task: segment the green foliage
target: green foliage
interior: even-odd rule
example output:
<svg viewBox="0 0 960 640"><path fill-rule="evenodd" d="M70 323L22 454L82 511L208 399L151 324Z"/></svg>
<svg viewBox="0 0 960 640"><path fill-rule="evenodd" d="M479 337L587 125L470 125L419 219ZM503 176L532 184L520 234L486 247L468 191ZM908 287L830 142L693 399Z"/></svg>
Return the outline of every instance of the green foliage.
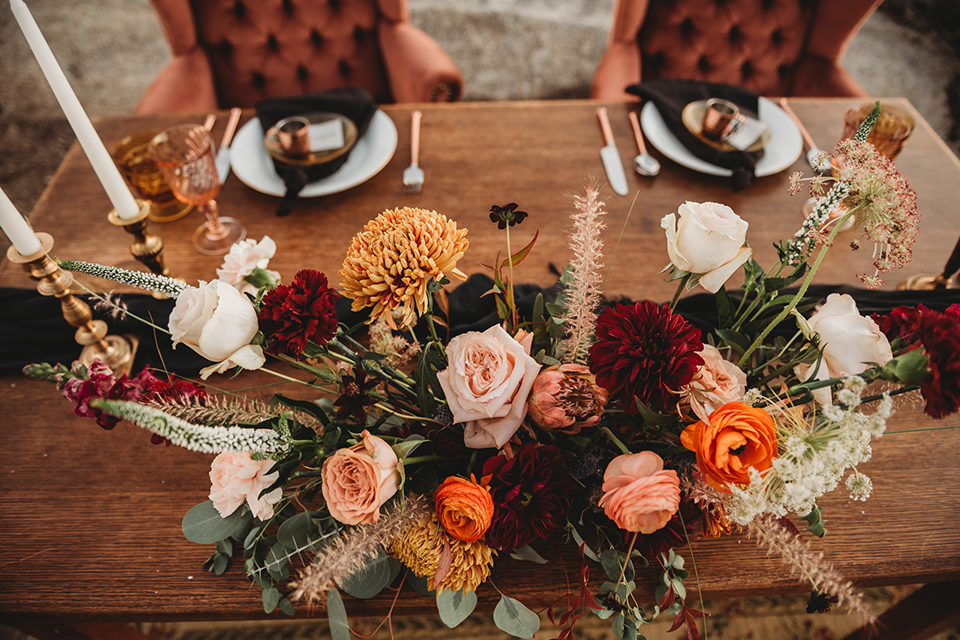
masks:
<svg viewBox="0 0 960 640"><path fill-rule="evenodd" d="M446 354L441 344L437 341L428 341L423 347L419 357L415 373L416 391L419 407L425 416L434 416L438 406L434 394L442 396L442 391L436 374L447 367Z"/></svg>
<svg viewBox="0 0 960 640"><path fill-rule="evenodd" d="M538 615L515 599L502 594L500 601L494 609L494 621L499 629L517 638L530 638L540 629L540 620Z"/></svg>
<svg viewBox="0 0 960 640"><path fill-rule="evenodd" d="M802 517L808 524L808 531L819 537L823 537L826 533L825 524L825 520L822 514L822 509L818 506L816 506L806 515Z"/></svg>
<svg viewBox="0 0 960 640"><path fill-rule="evenodd" d="M436 596L437 607L441 620L448 628L452 629L456 627L472 614L477 604L477 595L473 592L465 593L461 591L456 591L446 590Z"/></svg>
<svg viewBox="0 0 960 640"><path fill-rule="evenodd" d="M351 640L351 636L348 617L341 595L337 589L333 587L327 595L327 609L328 619L332 640Z"/></svg>
<svg viewBox="0 0 960 640"><path fill-rule="evenodd" d="M208 500L193 507L185 514L182 520L182 528L184 536L192 542L203 544L212 544L232 536L243 522L242 509L238 509L226 518L222 517L213 505L212 501Z"/></svg>
<svg viewBox="0 0 960 640"><path fill-rule="evenodd" d="M339 581L339 587L352 596L361 599L368 599L377 595L388 585L392 582L401 569L399 561L385 553L366 564L364 568L352 574L343 580Z"/></svg>

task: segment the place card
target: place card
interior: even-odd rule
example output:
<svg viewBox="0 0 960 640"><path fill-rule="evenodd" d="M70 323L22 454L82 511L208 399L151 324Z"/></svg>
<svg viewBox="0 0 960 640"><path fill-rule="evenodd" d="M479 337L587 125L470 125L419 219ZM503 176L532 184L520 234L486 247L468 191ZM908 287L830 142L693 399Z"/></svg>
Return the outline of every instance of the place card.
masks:
<svg viewBox="0 0 960 640"><path fill-rule="evenodd" d="M759 138L767 129L767 125L761 121L750 117L741 116L741 124L724 137L723 141L740 150L745 150L755 143Z"/></svg>
<svg viewBox="0 0 960 640"><path fill-rule="evenodd" d="M339 149L345 145L345 138L344 129L342 121L338 119L334 119L320 124L311 124L308 131L310 148L310 152L315 152Z"/></svg>

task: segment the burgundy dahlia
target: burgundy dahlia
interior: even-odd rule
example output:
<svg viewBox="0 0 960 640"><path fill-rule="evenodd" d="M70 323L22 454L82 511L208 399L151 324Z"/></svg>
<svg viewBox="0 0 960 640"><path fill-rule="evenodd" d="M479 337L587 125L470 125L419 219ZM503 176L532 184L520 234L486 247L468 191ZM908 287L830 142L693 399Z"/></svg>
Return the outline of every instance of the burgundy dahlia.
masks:
<svg viewBox="0 0 960 640"><path fill-rule="evenodd" d="M917 333L929 360L928 368L931 375L921 383L921 392L926 402L924 412L933 417L939 419L957 411L960 406L960 326L955 315L924 309L919 318Z"/></svg>
<svg viewBox="0 0 960 640"><path fill-rule="evenodd" d="M262 307L258 315L260 328L266 338L268 352L285 354L300 359L308 341L323 345L335 335L337 325L336 306L337 294L328 284L324 274L314 270L300 270L290 285L281 285L271 290L264 296Z"/></svg>
<svg viewBox="0 0 960 640"><path fill-rule="evenodd" d="M597 341L590 349L590 363L598 384L609 391L627 413L637 414L635 397L654 410L666 410L675 404L676 393L690 382L704 361L697 352L703 348L700 331L667 308L648 301L644 301L631 305L617 305L606 309L598 319L596 331Z"/></svg>
<svg viewBox="0 0 960 640"><path fill-rule="evenodd" d="M558 448L530 443L519 448L513 458L509 460L501 454L489 459L484 465L483 477L490 476L489 485L495 507L492 523L486 534L486 544L505 552L547 537L564 526L570 509L572 493L575 487L563 462Z"/></svg>

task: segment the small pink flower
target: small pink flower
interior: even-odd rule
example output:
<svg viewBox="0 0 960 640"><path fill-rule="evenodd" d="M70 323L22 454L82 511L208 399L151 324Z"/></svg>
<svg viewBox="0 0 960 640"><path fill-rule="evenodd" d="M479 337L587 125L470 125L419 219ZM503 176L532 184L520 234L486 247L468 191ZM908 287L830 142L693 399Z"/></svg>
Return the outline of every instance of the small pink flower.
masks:
<svg viewBox="0 0 960 640"><path fill-rule="evenodd" d="M276 481L279 476L278 472L267 473L274 464L273 460L253 460L249 453L221 453L213 460L209 476L212 484L209 497L220 515L225 518L230 515L246 501L254 518L265 520L273 517L273 505L282 497L282 491L279 487L261 496L262 492Z"/></svg>
<svg viewBox="0 0 960 640"><path fill-rule="evenodd" d="M729 402L741 400L745 391L747 378L744 372L733 363L724 359L717 348L710 345L705 345L698 353L705 361L689 384L684 387L681 394L689 403L694 413L700 420L709 423L709 414Z"/></svg>
<svg viewBox="0 0 960 640"><path fill-rule="evenodd" d="M657 454L646 451L641 453L620 455L612 460L605 471L602 489L604 493L599 502L605 513L617 526L626 531L650 534L664 527L677 511L680 501L679 479L675 470L663 470L663 460Z"/></svg>
<svg viewBox="0 0 960 640"><path fill-rule="evenodd" d="M331 516L339 522L349 525L365 524L377 521L379 517L379 508L398 491L400 483L397 455L385 441L363 430L363 441L347 449L340 449L324 461L322 469L322 492Z"/></svg>
<svg viewBox="0 0 960 640"><path fill-rule="evenodd" d="M575 364L565 364L544 368L534 381L528 405L530 418L543 428L550 430L561 430L571 433L578 433L582 428L594 426L599 422L609 395L607 391L597 385L594 376L587 367Z"/></svg>

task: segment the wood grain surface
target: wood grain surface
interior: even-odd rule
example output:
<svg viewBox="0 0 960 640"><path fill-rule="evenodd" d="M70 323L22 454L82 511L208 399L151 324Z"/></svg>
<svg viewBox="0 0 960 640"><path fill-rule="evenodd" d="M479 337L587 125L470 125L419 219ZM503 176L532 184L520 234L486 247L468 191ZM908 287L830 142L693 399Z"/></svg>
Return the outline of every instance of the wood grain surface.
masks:
<svg viewBox="0 0 960 640"><path fill-rule="evenodd" d="M14 377L0 378L0 422L3 426L5 467L0 474L0 616L10 621L207 620L263 617L259 589L249 589L238 561L220 578L200 566L214 549L185 541L179 528L182 515L207 495L210 456L150 444L148 434L125 422L109 432L76 417L52 385ZM438 210L470 230L471 247L460 268L471 274L504 250L502 235L488 219L490 205L515 202L531 216L513 231L514 247L541 231L535 252L517 271L517 281L549 285L554 281L549 265L563 266L571 255L566 246L571 199L591 177L605 181L599 155L602 139L594 108L607 105L621 156L628 170L636 152L626 114L636 104L560 101L422 105L421 163L427 178L421 195L403 195L400 175L409 162L409 121L414 105L384 107L397 125L401 141L392 160L376 177L345 193L301 200L288 218L275 217L276 198L257 193L231 176L218 199L222 213L244 220L253 239L269 234L279 246L272 264L287 282L300 267L325 271L333 281L351 237L383 209L407 205ZM876 444L874 458L861 469L874 479L874 496L865 503L852 503L839 490L823 501L829 534L812 545L858 585L881 585L948 580L960 578L960 465L960 429L903 432L933 426L957 426L956 416L936 424L924 418L916 407L905 406L889 425L891 432ZM686 200L724 202L750 223L749 239L762 265L773 261L771 244L796 230L804 197L786 193L791 170L808 168L800 157L793 167L734 194L726 179L702 175L678 166L653 150L665 168L655 179L629 173L630 197L618 197L605 188L609 217L604 234L608 256L623 233L605 288L609 294L664 301L674 292L659 273L668 260L658 220ZM106 221L109 203L81 150L74 145L31 217L34 228L55 235L55 256L114 264L129 262L129 236ZM960 164L905 99L891 99L915 116L919 127L896 162L918 193L923 220L914 261L901 273L891 273L886 289L910 274L939 272L958 238L957 205L960 201ZM749 540L735 536L694 544L693 555L705 598L807 590L807 586ZM564 557L544 568L512 561L496 563L493 580L499 589L532 605L561 598L580 565L575 548L556 544L540 548L545 557ZM170 270L189 281L213 278L221 258L195 254L188 239L201 220L193 216L150 228L163 237ZM821 147L830 148L838 136L847 99L797 99L790 102ZM842 235L815 282L855 284L854 273L867 269L869 251L851 252ZM193 117L110 118L96 123L107 147L134 131L203 118ZM405 589L396 604L400 614L436 610L433 602ZM383 613L390 601L383 596L364 602L346 598L353 615ZM30 282L11 264L0 265L0 285L30 287ZM651 602L657 576L650 570L639 573L640 593ZM488 583L478 591L481 607L492 608L500 594ZM235 388L264 382L261 373L221 383ZM218 141L226 117L222 113L213 132ZM599 583L602 571L594 565L590 575ZM324 615L301 606L298 615Z"/></svg>

